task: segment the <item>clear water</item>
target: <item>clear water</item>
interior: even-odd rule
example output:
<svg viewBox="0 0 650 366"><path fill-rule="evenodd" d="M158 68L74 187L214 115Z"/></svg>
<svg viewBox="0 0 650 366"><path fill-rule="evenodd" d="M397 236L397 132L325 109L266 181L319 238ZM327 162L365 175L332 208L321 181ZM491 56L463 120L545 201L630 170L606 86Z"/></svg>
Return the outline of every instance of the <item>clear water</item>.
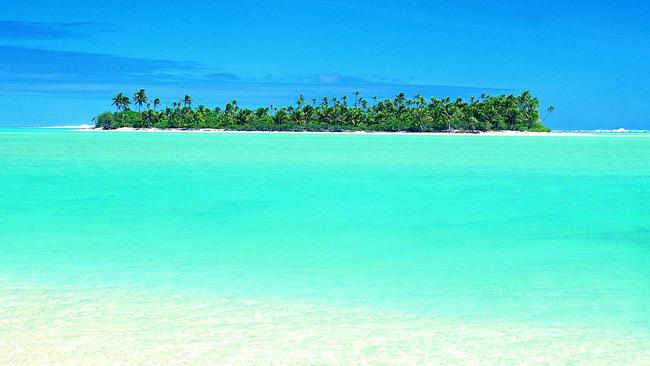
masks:
<svg viewBox="0 0 650 366"><path fill-rule="evenodd" d="M364 364L512 364L650 364L650 136L481 136L126 133L0 129L0 364Z"/></svg>

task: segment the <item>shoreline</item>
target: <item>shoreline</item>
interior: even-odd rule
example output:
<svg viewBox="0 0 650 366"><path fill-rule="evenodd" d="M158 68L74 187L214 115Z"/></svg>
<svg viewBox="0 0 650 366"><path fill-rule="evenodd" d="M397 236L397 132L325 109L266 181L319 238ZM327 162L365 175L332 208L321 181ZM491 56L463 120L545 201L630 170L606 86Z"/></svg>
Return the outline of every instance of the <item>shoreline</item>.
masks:
<svg viewBox="0 0 650 366"><path fill-rule="evenodd" d="M330 131L259 131L212 129L173 129L141 128L123 127L121 128L106 130L99 128L83 128L75 129L75 131L90 132L118 132L122 133L129 132L156 133L201 133L224 134L313 134L336 135L417 135L440 136L597 136L589 132L541 132L517 131L497 131L475 132L453 131L455 132L415 132L361 131L342 131L338 132Z"/></svg>

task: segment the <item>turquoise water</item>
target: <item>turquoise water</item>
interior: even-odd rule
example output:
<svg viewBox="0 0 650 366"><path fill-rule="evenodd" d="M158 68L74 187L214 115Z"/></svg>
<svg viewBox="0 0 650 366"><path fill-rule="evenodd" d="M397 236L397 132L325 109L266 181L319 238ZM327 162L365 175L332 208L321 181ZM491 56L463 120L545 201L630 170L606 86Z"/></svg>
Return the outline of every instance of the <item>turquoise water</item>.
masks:
<svg viewBox="0 0 650 366"><path fill-rule="evenodd" d="M645 364L650 358L650 136L457 136L387 135L135 133L0 129L0 325L0 361L24 364L111 356L111 333L130 337L139 355L153 352L180 363L178 355L201 343L204 350L191 358L196 365L213 350L234 363L268 364L281 353L300 364L358 364L361 359L385 364L476 361L482 363L526 360L533 363L606 363L625 360L630 364ZM190 342L190 335L202 334L205 339L241 339L239 345ZM160 349L156 337L165 337L178 347ZM359 339L376 339L379 344L352 345ZM37 358L32 351L47 346L52 349ZM64 336L73 347L62 341L53 348L50 341ZM76 328L69 318L83 319L84 327ZM465 353L448 354L460 342ZM159 327L144 327L152 322L167 321ZM25 329L40 330L40 338Z"/></svg>

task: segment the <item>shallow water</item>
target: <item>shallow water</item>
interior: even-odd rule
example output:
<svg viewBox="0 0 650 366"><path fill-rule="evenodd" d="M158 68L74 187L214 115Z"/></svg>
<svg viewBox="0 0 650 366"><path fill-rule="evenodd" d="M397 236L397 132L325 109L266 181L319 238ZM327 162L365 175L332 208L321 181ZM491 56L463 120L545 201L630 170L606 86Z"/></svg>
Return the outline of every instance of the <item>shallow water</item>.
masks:
<svg viewBox="0 0 650 366"><path fill-rule="evenodd" d="M241 364L348 364L511 363L648 364L650 353L650 135L557 137L493 136L112 133L38 130L0 130L0 364L129 364L200 363Z"/></svg>

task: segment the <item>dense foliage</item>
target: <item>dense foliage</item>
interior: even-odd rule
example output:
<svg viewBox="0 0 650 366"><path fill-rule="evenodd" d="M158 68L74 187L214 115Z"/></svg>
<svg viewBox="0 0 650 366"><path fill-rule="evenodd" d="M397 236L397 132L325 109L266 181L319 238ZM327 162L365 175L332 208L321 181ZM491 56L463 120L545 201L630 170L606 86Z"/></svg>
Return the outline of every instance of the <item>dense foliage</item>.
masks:
<svg viewBox="0 0 650 366"><path fill-rule="evenodd" d="M531 92L525 91L520 96L510 95L489 96L484 94L478 99L472 97L470 101L431 98L427 100L421 94L410 100L402 93L392 99L378 100L374 96L371 104L356 91L352 100L345 96L339 99L325 97L319 101L314 97L309 104L302 95L297 100L296 105L276 108L272 106L253 109L239 107L236 100L226 104L224 108L219 107L211 109L201 105L197 109L192 108L192 98L188 95L163 110L158 110L161 103L157 98L150 102L144 89L140 89L133 97L133 104L138 108L137 112L130 109L131 100L121 92L112 99L117 112L106 112L96 117L96 127L110 129L123 127L146 128L214 129L276 131L388 131L423 132L446 131L491 131L508 130L531 131L549 131L540 118L538 99L531 96ZM554 111L550 106L548 113Z"/></svg>

